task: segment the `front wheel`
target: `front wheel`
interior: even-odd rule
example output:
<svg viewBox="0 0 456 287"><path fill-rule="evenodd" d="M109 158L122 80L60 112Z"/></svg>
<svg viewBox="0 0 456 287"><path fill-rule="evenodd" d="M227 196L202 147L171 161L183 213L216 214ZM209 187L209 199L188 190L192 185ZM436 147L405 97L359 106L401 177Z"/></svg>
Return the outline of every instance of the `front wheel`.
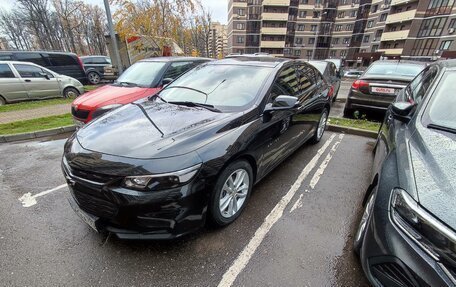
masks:
<svg viewBox="0 0 456 287"><path fill-rule="evenodd" d="M209 209L210 219L216 226L224 226L233 222L241 213L245 207L251 192L254 178L252 168L248 162L243 160L239 160L232 163L224 169L217 180L214 190L211 196Z"/></svg>
<svg viewBox="0 0 456 287"><path fill-rule="evenodd" d="M79 96L80 94L78 90L75 88L73 87L69 87L65 89L63 93L63 97L69 99L73 99Z"/></svg>
<svg viewBox="0 0 456 287"><path fill-rule="evenodd" d="M354 252L359 256L360 252L364 239L366 232L367 224L372 213L375 200L375 192L372 192L370 195L368 200L366 204L365 203L365 208L361 219L354 239L353 248Z"/></svg>
<svg viewBox="0 0 456 287"><path fill-rule="evenodd" d="M321 139L323 135L326 128L328 117L328 110L325 108L321 114L318 124L317 128L312 138L311 139L311 143L314 144L318 143Z"/></svg>

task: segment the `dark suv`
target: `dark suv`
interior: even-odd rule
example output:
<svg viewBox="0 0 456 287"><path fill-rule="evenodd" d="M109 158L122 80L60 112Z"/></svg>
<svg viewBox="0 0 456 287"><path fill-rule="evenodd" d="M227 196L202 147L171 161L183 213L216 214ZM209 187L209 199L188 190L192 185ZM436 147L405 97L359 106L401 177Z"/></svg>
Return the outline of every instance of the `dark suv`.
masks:
<svg viewBox="0 0 456 287"><path fill-rule="evenodd" d="M61 52L35 51L0 51L0 61L18 61L31 62L51 70L59 74L65 75L76 79L85 84L87 83L87 79L82 62L77 55L73 53Z"/></svg>
<svg viewBox="0 0 456 287"><path fill-rule="evenodd" d="M378 111L385 113L388 107L393 101L398 93L418 74L426 67L426 63L421 62L403 61L383 60L372 63L368 68L352 85L345 105L344 114L345 117L351 117L356 110L369 111Z"/></svg>
<svg viewBox="0 0 456 287"><path fill-rule="evenodd" d="M94 84L94 85L98 84L102 81L101 80L105 79L104 72L104 68L108 66L111 66L111 60L110 58L106 56L99 55L97 56L85 56L81 57L82 62L83 62L89 83Z"/></svg>

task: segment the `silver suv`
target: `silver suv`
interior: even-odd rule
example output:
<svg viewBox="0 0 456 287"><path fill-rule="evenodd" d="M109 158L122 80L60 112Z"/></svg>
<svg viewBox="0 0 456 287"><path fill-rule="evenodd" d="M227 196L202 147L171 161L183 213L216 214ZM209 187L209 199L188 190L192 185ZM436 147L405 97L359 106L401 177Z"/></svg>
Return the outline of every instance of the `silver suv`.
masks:
<svg viewBox="0 0 456 287"><path fill-rule="evenodd" d="M83 85L76 79L66 76L58 74L50 70L36 64L27 62L9 61L0 61L0 106L9 103L30 100L35 100L59 97L70 98L74 98L84 93Z"/></svg>

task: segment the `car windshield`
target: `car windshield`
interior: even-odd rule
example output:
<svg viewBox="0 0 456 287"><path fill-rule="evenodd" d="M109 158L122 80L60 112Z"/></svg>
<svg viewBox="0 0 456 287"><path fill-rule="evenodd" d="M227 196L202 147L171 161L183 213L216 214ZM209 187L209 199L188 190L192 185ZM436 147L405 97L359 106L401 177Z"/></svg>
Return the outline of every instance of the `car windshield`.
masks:
<svg viewBox="0 0 456 287"><path fill-rule="evenodd" d="M162 69L166 64L166 62L137 62L122 73L122 75L116 80L115 85L129 86L150 87L160 73Z"/></svg>
<svg viewBox="0 0 456 287"><path fill-rule="evenodd" d="M393 64L389 63L374 63L366 72L365 76L380 75L397 76L414 77L421 72L424 68L424 66L412 64L402 63Z"/></svg>
<svg viewBox="0 0 456 287"><path fill-rule="evenodd" d="M314 67L318 69L318 71L322 74L324 74L325 69L328 64L324 62L314 61L309 61L310 64L314 66Z"/></svg>
<svg viewBox="0 0 456 287"><path fill-rule="evenodd" d="M454 92L456 89L456 72L450 72L445 74L443 78L440 82L440 85L435 94L428 110L428 114L431 124L438 127L443 127L449 130L456 130L456 98Z"/></svg>
<svg viewBox="0 0 456 287"><path fill-rule="evenodd" d="M256 97L263 83L272 70L272 68L265 67L234 65L214 65L209 64L199 66L188 73L183 75L159 93L160 98L168 102L189 102L213 106L220 110L225 112L242 110L248 107Z"/></svg>

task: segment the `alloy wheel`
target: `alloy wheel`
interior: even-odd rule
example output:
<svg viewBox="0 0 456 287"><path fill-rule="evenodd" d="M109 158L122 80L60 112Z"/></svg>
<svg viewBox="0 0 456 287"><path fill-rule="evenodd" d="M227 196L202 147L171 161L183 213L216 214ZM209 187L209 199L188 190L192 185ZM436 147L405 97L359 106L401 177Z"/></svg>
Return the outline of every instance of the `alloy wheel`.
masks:
<svg viewBox="0 0 456 287"><path fill-rule="evenodd" d="M236 215L245 203L247 195L249 190L250 184L250 179L249 175L247 171L243 169L237 169L227 178L220 193L219 204L219 210L221 215L225 218L230 218Z"/></svg>
<svg viewBox="0 0 456 287"><path fill-rule="evenodd" d="M361 219L354 239L354 245L355 251L359 251L360 248L365 234L368 221L372 213L375 200L375 193L373 192L370 196L365 206L365 208Z"/></svg>
<svg viewBox="0 0 456 287"><path fill-rule="evenodd" d="M321 139L326 128L327 121L328 115L327 116L327 111L325 110L322 115L319 122L318 127L317 134L318 140Z"/></svg>
<svg viewBox="0 0 456 287"><path fill-rule="evenodd" d="M101 79L99 75L97 73L93 72L92 72L88 74L88 78L90 82L90 83L95 85L99 83Z"/></svg>

